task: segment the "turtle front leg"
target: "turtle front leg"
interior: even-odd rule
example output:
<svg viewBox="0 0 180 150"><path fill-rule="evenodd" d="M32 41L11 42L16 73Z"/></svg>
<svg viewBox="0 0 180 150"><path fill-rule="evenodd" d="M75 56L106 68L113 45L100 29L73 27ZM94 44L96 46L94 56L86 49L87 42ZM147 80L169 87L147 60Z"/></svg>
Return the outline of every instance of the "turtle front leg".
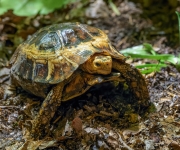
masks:
<svg viewBox="0 0 180 150"><path fill-rule="evenodd" d="M53 87L52 89L48 94L44 101L43 102L40 109L38 114L33 121L32 126L31 135L34 139L38 139L42 134L42 130L46 130L46 127L48 127L51 119L52 119L58 107L60 106L61 102L62 93L64 86L64 82L62 82Z"/></svg>
<svg viewBox="0 0 180 150"><path fill-rule="evenodd" d="M148 104L149 96L149 94L145 80L143 76L139 71L139 70L130 65L130 64L116 60L113 60L113 69L114 69L120 72L122 76L126 81L129 87L134 94L135 98L139 100L137 101L145 106L149 105Z"/></svg>

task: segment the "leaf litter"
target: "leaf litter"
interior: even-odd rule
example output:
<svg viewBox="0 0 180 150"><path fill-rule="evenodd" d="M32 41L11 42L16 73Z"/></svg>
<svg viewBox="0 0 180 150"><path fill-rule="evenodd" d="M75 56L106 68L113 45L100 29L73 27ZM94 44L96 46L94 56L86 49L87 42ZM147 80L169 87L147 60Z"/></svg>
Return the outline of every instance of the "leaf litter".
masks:
<svg viewBox="0 0 180 150"><path fill-rule="evenodd" d="M43 139L36 141L28 140L29 132L29 128L31 128L31 122L39 110L41 99L33 96L19 89L17 95L13 98L8 99L8 101L3 100L3 92L8 82L9 76L8 61L14 50L17 46L20 43L39 28L48 24L52 24L56 17L53 18L53 13L45 16L37 16L34 18L27 18L14 16L10 11L3 16L0 16L1 21L0 26L0 85L0 123L0 149L11 150L22 150L45 149L49 150L82 149L104 150L109 149L123 150L140 149L151 150L155 149L160 150L164 150L169 149L176 150L180 149L180 83L180 74L174 66L169 66L165 67L158 72L154 72L145 76L149 87L151 106L146 110L141 106L137 106L136 101L131 97L129 97L129 91L123 91L123 85L114 86L112 83L105 84L100 87L94 87L82 96L67 102L61 106L53 119L48 136ZM136 4L129 1L123 1L119 0L116 5L120 11L120 15L116 16L110 9L105 3L103 11L98 11L98 18L92 18L95 14L83 22L103 29L108 35L114 45L118 50L142 44L146 37L149 42L158 48L158 53L169 54L175 54L179 51L167 46L167 39L164 34L160 36L158 31L154 37L147 35L154 23L147 19L141 18L142 10ZM135 63L146 61L138 59L130 62ZM101 91L102 88L107 90L107 92ZM75 21L82 21L80 18ZM107 87L111 87L109 90ZM61 13L57 11L56 13Z"/></svg>

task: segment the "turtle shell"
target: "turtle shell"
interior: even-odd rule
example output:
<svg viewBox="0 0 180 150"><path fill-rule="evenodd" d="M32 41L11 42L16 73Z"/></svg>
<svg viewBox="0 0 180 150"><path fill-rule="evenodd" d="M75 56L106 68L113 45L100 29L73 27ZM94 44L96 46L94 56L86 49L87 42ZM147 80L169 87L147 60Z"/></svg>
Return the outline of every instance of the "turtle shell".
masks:
<svg viewBox="0 0 180 150"><path fill-rule="evenodd" d="M45 27L41 29L34 34L27 40L19 46L10 61L11 66L11 73L20 78L31 80L34 82L55 84L63 81L71 76L75 70L77 70L80 65L87 61L90 57L96 53L101 53L104 55L110 55L114 58L124 61L125 57L116 51L111 45L106 34L101 30L84 24L76 23L62 23Z"/></svg>

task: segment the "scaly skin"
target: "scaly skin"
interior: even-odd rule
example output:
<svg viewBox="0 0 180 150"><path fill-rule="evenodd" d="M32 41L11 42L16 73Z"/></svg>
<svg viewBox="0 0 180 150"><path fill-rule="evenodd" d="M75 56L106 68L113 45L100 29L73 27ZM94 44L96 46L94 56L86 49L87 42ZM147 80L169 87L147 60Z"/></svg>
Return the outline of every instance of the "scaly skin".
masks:
<svg viewBox="0 0 180 150"><path fill-rule="evenodd" d="M47 130L49 125L50 121L54 115L58 107L61 103L62 92L64 87L64 82L62 82L53 87L52 89L48 94L44 101L43 102L40 109L38 114L33 121L31 133L31 136L36 139L40 137L42 133L42 130Z"/></svg>
<svg viewBox="0 0 180 150"><path fill-rule="evenodd" d="M149 94L145 80L143 76L139 71L139 70L135 68L129 64L120 62L117 60L113 60L113 65L112 65L114 69L120 72L122 76L126 81L129 87L133 93L135 97L138 101L140 103L145 105L146 106L148 105L149 95Z"/></svg>

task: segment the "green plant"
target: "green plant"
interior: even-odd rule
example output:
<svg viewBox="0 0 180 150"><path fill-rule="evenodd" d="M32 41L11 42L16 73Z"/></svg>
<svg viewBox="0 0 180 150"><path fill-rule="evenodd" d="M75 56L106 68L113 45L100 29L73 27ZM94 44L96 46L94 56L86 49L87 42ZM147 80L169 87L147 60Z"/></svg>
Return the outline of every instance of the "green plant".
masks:
<svg viewBox="0 0 180 150"><path fill-rule="evenodd" d="M109 5L113 11L116 15L120 15L120 12L117 7L112 1L113 0L108 0Z"/></svg>
<svg viewBox="0 0 180 150"><path fill-rule="evenodd" d="M2 14L9 10L13 10L13 12L15 15L22 16L31 16L39 14L47 14L53 11L58 8L61 8L65 6L70 3L75 2L75 0L0 0L0 14Z"/></svg>
<svg viewBox="0 0 180 150"><path fill-rule="evenodd" d="M177 17L178 17L178 21L179 33L179 45L180 43L180 13L176 11Z"/></svg>
<svg viewBox="0 0 180 150"><path fill-rule="evenodd" d="M130 56L132 58L137 58L148 59L157 60L157 63L149 64L138 65L135 67L142 69L141 71L143 74L147 74L152 72L159 71L162 67L166 67L168 63L170 63L174 65L179 71L180 69L180 56L176 57L174 55L170 54L157 54L151 45L147 43L143 43L145 44L141 45L130 48L125 49L120 51L120 52L126 56Z"/></svg>
<svg viewBox="0 0 180 150"><path fill-rule="evenodd" d="M13 0L0 0L0 15L5 13L5 12L9 10L13 10L13 12L15 15L22 16L33 16L39 14L47 14L54 11L56 9L64 7L69 4L73 3L78 2L82 3L82 5L88 3L90 3L90 1L86 0L49 0ZM118 9L114 3L113 4L112 0L109 0L107 1L109 6L113 11L116 15L120 15L120 13ZM83 8L84 7L80 8L83 9ZM76 10L79 11L79 9Z"/></svg>

